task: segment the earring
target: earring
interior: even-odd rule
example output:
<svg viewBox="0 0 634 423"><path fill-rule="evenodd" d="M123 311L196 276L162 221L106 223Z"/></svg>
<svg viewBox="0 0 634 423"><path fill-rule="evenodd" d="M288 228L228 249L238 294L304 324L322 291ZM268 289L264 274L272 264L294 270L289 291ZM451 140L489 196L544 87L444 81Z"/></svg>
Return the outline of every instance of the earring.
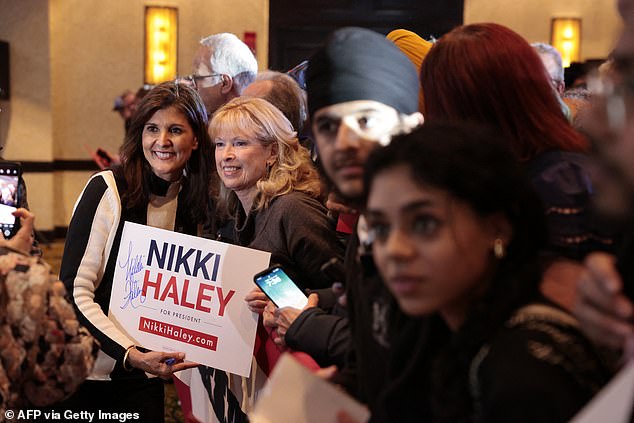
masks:
<svg viewBox="0 0 634 423"><path fill-rule="evenodd" d="M503 242L501 238L496 238L494 241L493 247L493 251L494 255L497 259L503 259L506 254L505 247Z"/></svg>

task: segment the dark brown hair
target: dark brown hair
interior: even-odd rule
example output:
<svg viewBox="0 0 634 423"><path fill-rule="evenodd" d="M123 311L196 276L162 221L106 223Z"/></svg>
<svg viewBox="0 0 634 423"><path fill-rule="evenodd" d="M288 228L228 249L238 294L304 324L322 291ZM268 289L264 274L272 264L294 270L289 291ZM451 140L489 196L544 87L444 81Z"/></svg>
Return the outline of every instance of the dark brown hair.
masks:
<svg viewBox="0 0 634 423"><path fill-rule="evenodd" d="M135 113L132 117L130 126L120 150L121 160L121 171L126 184L126 189L122 196L122 203L126 209L135 209L147 206L150 194L149 183L152 170L143 153L142 136L145 124L159 110L172 107L181 112L187 119L198 142L198 148L193 151L187 163L182 182L181 199L186 204L189 215L196 223L201 223L206 219L210 192L210 178L214 171L213 167L211 142L207 130L207 116L205 108L196 90L187 86L173 82L165 82L156 86L141 100Z"/></svg>

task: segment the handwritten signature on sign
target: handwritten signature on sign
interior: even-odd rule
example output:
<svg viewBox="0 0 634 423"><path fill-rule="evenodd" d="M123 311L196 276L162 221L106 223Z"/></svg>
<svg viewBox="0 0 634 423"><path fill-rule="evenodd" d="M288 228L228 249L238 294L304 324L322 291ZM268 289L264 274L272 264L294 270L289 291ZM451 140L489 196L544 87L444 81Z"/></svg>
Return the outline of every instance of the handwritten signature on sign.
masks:
<svg viewBox="0 0 634 423"><path fill-rule="evenodd" d="M133 244L130 241L129 246L127 259L124 263L118 262L119 268L126 268L125 275L125 295L123 299L123 303L120 307L121 309L125 309L129 306L136 308L145 302L145 297L141 295L142 291L139 281L137 280L135 276L144 270L143 263L143 255L137 255L132 257Z"/></svg>

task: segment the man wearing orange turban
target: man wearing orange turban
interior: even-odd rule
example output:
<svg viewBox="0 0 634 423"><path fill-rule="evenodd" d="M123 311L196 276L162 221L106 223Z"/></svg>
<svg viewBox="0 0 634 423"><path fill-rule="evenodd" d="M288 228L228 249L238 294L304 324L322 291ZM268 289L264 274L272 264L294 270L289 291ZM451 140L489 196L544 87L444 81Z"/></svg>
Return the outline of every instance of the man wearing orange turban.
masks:
<svg viewBox="0 0 634 423"><path fill-rule="evenodd" d="M416 68L418 74L420 74L421 64L434 43L425 40L415 33L411 31L403 29L397 29L390 32L386 37L387 39L391 41L406 55ZM424 110L423 92L419 82L419 98L418 102L419 106L419 110L422 114Z"/></svg>

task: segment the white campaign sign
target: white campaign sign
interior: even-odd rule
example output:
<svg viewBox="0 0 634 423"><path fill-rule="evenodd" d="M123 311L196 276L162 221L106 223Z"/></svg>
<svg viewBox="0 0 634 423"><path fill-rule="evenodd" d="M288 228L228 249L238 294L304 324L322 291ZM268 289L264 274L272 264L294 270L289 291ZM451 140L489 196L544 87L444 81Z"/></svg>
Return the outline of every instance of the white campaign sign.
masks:
<svg viewBox="0 0 634 423"><path fill-rule="evenodd" d="M264 389L260 394L254 409L249 415L249 422L254 423L313 423L336 422L338 411L346 411L352 419L360 423L368 421L370 414L367 407L357 401L331 383L311 373L288 354L284 354L277 363Z"/></svg>
<svg viewBox="0 0 634 423"><path fill-rule="evenodd" d="M243 376L249 376L258 316L248 310L243 297L254 287L253 276L269 265L270 253L132 223L125 222L118 254L110 302L110 317L118 327L139 345L155 351L185 352L187 361L196 362Z"/></svg>
<svg viewBox="0 0 634 423"><path fill-rule="evenodd" d="M598 422L625 423L631 422L632 412L632 399L634 396L634 361L630 360L613 378L569 423L594 423Z"/></svg>

